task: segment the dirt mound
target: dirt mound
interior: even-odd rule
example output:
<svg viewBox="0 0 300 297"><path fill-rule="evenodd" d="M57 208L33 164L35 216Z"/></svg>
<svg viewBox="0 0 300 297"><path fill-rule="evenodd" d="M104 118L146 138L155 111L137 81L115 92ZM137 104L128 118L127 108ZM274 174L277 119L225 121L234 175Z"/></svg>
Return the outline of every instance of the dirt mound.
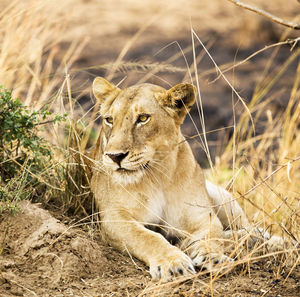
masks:
<svg viewBox="0 0 300 297"><path fill-rule="evenodd" d="M135 259L131 259L128 255L123 255L103 243L99 238L93 239L89 234L76 227L66 225L56 219L47 211L29 202L22 202L21 211L13 216L5 214L0 217L0 297L19 296L94 296L211 296L213 291L214 296L299 296L300 291L299 282L300 271L297 267L284 282L289 272L279 275L276 268L266 261L257 263L251 265L251 275L239 270L215 280L213 290L210 284L210 276L203 275L191 280L162 285L152 283L146 268L142 263Z"/></svg>
<svg viewBox="0 0 300 297"><path fill-rule="evenodd" d="M72 296L90 296L100 296L106 292L112 292L119 288L122 293L122 284L118 287L109 282L109 275L120 276L127 266L132 266L129 259L115 252L107 246L103 246L89 237L86 233L76 228L67 227L56 219L47 211L42 209L38 206L24 201L21 205L22 211L14 216L5 215L1 218L0 233L3 244L3 252L0 258L1 279L0 296ZM137 282L140 274L136 269L131 268L137 275L131 280ZM121 262L124 268L120 267Z"/></svg>

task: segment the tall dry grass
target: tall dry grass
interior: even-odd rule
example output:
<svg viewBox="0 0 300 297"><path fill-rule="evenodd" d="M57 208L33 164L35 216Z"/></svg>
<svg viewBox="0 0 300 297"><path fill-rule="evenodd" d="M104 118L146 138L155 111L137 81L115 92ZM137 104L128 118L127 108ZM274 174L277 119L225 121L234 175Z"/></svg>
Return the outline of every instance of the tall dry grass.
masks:
<svg viewBox="0 0 300 297"><path fill-rule="evenodd" d="M75 36L71 42L66 43L66 31L72 20L73 1L42 1L38 0L20 1L9 1L3 0L0 4L1 8L0 21L0 83L4 88L11 89L13 98L19 98L29 109L38 111L43 108L61 116L65 111L70 114L65 127L55 124L51 124L40 127L40 135L51 142L55 158L49 164L45 164L43 170L36 179L47 186L48 190L43 194L42 201L52 200L54 195L63 204L74 201L69 197L67 189L69 185L66 181L69 153L67 147L70 141L66 130L72 127L73 120L71 119L74 101L70 92L70 79L69 70L80 54L86 44L86 40L81 36ZM24 182L23 178L16 177L20 184ZM21 188L29 186L25 184L15 188ZM30 175L30 170L24 168ZM36 191L33 186L32 191Z"/></svg>
<svg viewBox="0 0 300 297"><path fill-rule="evenodd" d="M64 1L41 1L37 0L21 1L16 0L12 1L3 0L1 3L2 10L0 16L0 80L2 85L9 89L13 89L13 96L22 98L23 103L35 109L39 109L49 102L58 92L64 81L66 73L66 69L69 69L80 53L85 43L75 37L73 43L66 46L62 45L66 31L68 25L72 19L72 1L68 0Z"/></svg>
<svg viewBox="0 0 300 297"><path fill-rule="evenodd" d="M216 174L220 178L226 176L226 181L223 185L231 188L240 202L246 209L249 217L256 221L260 221L264 226L285 235L289 233L299 239L300 223L299 215L300 197L300 137L299 133L300 117L299 85L300 73L299 63L293 78L293 86L289 93L289 100L285 109L278 113L273 114L270 108L272 101L272 96L268 97L271 86L278 82L290 63L297 60L300 54L299 49L292 53L286 63L264 77L262 83L258 85L248 106L253 116L254 124L262 115L266 119L264 123L264 132L256 135L252 128L248 113L244 112L235 125L233 137L229 140L225 149L215 166ZM228 177L228 171L232 172Z"/></svg>

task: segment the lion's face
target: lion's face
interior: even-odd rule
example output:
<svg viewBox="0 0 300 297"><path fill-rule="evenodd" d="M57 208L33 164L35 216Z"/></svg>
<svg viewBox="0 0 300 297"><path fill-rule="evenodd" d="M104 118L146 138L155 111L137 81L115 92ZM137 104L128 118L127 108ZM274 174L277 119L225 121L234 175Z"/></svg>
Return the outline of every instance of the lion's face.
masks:
<svg viewBox="0 0 300 297"><path fill-rule="evenodd" d="M194 93L194 89L191 85L185 84L178 85L168 91L159 86L148 84L144 84L133 86L123 90L119 89L102 78L96 78L93 85L93 90L96 97L100 102L101 106L100 111L102 118L102 132L100 135L100 143L102 155L102 163L106 171L118 182L123 185L131 184L139 182L144 175L150 177L154 168L158 171L163 171L167 170L161 164L162 160L166 158L178 143L178 139L179 127L183 120L186 113L194 102L195 98Z"/></svg>

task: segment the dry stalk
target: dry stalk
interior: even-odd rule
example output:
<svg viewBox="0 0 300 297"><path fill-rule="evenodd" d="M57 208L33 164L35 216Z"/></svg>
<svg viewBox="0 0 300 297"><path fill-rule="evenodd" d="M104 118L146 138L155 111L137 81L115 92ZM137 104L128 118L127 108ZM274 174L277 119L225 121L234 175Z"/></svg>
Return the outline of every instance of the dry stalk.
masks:
<svg viewBox="0 0 300 297"><path fill-rule="evenodd" d="M259 54L265 51L274 47L275 47L288 44L291 45L291 50L293 50L296 45L300 40L300 37L294 39L290 39L280 42L276 43L266 46L263 48L253 53L246 58L231 66L223 70L223 73L225 73L247 62ZM221 76L221 74L217 74L219 75L213 80L209 82L210 84L216 82Z"/></svg>
<svg viewBox="0 0 300 297"><path fill-rule="evenodd" d="M238 6L256 13L271 20L271 21L279 24L296 30L300 30L300 24L288 21L286 21L268 12L261 9L248 4L246 4L238 0L226 0L233 3Z"/></svg>

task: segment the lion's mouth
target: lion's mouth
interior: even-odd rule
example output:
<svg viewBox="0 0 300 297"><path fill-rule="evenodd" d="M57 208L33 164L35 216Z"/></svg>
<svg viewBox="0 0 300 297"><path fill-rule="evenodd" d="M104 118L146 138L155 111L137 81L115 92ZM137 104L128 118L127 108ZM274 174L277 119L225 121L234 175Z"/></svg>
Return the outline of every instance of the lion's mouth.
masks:
<svg viewBox="0 0 300 297"><path fill-rule="evenodd" d="M139 171L148 169L149 165L149 160L148 162L139 166L138 168L134 169L128 169L123 167L119 167L116 171L122 173L134 173Z"/></svg>

